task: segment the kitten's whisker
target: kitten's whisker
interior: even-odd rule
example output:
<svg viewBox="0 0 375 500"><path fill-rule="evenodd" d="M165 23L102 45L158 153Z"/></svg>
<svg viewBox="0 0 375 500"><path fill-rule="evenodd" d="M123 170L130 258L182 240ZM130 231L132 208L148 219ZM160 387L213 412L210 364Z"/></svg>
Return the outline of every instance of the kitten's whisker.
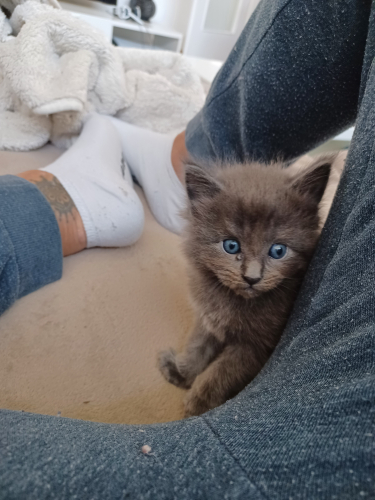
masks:
<svg viewBox="0 0 375 500"><path fill-rule="evenodd" d="M281 288L292 291L293 290L295 289L293 287L289 287L286 285L282 283L280 283L277 288L280 290Z"/></svg>

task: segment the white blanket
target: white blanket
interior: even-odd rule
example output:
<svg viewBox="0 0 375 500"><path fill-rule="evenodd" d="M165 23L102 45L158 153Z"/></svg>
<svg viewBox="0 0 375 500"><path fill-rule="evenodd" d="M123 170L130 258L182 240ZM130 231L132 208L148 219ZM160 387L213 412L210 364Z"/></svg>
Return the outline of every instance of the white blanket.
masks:
<svg viewBox="0 0 375 500"><path fill-rule="evenodd" d="M0 0L12 14L8 21L0 10L0 149L24 151L40 147L50 140L59 147L68 148L79 133L86 115L94 110L103 114L115 115L125 121L164 133L181 130L203 105L205 96L199 77L184 57L174 52L117 48L108 43L102 35L92 27L59 8L56 0L47 0L43 3L35 0Z"/></svg>

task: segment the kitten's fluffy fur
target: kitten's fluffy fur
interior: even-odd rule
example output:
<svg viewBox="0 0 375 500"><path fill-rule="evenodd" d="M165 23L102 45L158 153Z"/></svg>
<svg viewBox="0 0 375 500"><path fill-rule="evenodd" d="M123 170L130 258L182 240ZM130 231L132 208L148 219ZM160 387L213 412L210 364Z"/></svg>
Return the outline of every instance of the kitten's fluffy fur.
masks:
<svg viewBox="0 0 375 500"><path fill-rule="evenodd" d="M186 183L189 201L184 246L189 265L192 300L196 311L196 324L184 353L178 355L172 350L162 352L159 357L159 367L166 379L177 386L189 389L185 402L186 416L198 415L223 403L234 396L254 378L266 362L278 342L287 320L302 279L315 247L320 233L318 207L325 190L334 158L330 156L318 160L302 172L286 168L282 164L264 165L257 164L233 165L212 169L187 166ZM287 245L287 255L277 261L268 254L273 243ZM241 248L238 254L227 254L222 246L225 239L237 239Z"/></svg>

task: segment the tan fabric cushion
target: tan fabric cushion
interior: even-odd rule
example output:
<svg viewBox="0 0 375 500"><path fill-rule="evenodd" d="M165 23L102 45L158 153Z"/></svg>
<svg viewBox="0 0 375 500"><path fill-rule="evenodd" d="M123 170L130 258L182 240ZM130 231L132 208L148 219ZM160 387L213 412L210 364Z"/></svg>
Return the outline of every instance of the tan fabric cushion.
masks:
<svg viewBox="0 0 375 500"><path fill-rule="evenodd" d="M118 423L150 423L174 420L182 417L184 392L165 382L156 366L157 351L172 346L180 350L189 332L193 317L188 298L187 278L179 237L163 229L153 218L144 202L146 217L145 231L140 240L132 247L115 249L91 249L64 259L63 278L20 300L0 318L0 407L54 415L98 421ZM39 168L52 162L62 152L49 145L39 150L26 153L0 152L0 174L15 174L26 170Z"/></svg>

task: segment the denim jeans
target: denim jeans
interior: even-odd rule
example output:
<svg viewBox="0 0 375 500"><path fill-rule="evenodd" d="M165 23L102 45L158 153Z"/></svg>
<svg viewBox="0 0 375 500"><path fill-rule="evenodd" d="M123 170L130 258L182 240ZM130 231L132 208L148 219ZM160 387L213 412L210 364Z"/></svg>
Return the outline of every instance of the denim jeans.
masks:
<svg viewBox="0 0 375 500"><path fill-rule="evenodd" d="M292 314L281 340L264 369L237 397L205 415L178 422L146 426L111 425L4 410L0 412L0 499L34 500L55 499L252 499L374 499L375 485L375 120L374 12L369 13L369 1L326 0L321 2L307 0L269 1L260 4L228 61L217 78L206 106L188 127L188 148L194 156L224 157L230 154L240 159L255 156L266 159L282 153L287 159L303 152L357 119L355 132L344 173L334 203ZM7 270L5 264L22 249L9 243L2 258L1 288L14 296L16 264ZM40 236L55 245L60 242L43 199L36 201L34 187L20 199L20 205L33 198L32 202L51 223ZM51 272L44 275L46 284L59 274L61 255L49 254ZM244 87L255 82L260 95L252 103L248 121L247 106L252 99ZM36 239L29 249L35 263L39 247ZM22 228L17 211L8 223ZM2 201L7 181L0 179L0 196ZM290 62L280 76L282 55ZM146 444L151 447L151 454L142 454L141 447ZM308 87L297 92L301 77ZM8 236L1 225L0 242ZM301 45L287 44L290 37ZM337 55L339 45L346 55ZM266 49L261 59L256 55Z"/></svg>
<svg viewBox="0 0 375 500"><path fill-rule="evenodd" d="M33 184L19 177L7 175L0 177L0 315L17 299L49 283L59 279L62 273L62 249L60 233L56 219L47 201L41 193Z"/></svg>

